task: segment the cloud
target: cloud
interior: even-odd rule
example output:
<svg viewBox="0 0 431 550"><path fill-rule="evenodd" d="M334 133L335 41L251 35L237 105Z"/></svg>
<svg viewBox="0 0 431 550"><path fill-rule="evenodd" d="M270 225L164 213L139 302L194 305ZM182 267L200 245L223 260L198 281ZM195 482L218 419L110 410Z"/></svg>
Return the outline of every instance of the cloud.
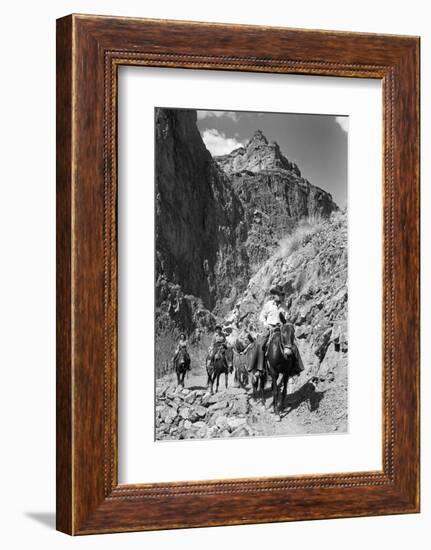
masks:
<svg viewBox="0 0 431 550"><path fill-rule="evenodd" d="M213 156L221 155L229 153L233 150L244 145L236 139L227 137L226 134L215 129L207 129L202 132L202 137L205 144L207 148Z"/></svg>
<svg viewBox="0 0 431 550"><path fill-rule="evenodd" d="M336 116L335 119L336 123L342 128L343 132L344 130L347 134L349 127L349 117L347 116Z"/></svg>
<svg viewBox="0 0 431 550"><path fill-rule="evenodd" d="M221 111L201 110L197 110L197 116L198 120L201 120L205 118L209 118L214 117L219 118L224 117L229 118L235 122L238 122L239 118L239 114L237 112L231 111Z"/></svg>

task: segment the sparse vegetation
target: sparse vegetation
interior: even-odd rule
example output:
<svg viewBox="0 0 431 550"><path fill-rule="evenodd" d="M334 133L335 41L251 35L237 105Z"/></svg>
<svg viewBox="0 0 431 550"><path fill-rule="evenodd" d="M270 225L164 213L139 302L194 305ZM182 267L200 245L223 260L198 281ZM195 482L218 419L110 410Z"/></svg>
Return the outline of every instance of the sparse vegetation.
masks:
<svg viewBox="0 0 431 550"><path fill-rule="evenodd" d="M323 219L319 216L310 216L300 222L292 234L287 235L279 241L279 248L277 253L277 257L285 259L301 247L306 245L314 235L322 230L323 226Z"/></svg>
<svg viewBox="0 0 431 550"><path fill-rule="evenodd" d="M155 365L156 378L159 378L172 371L172 358L176 348L177 343L174 335L171 330L167 330L156 334L156 342Z"/></svg>
<svg viewBox="0 0 431 550"><path fill-rule="evenodd" d="M294 289L297 294L300 294L306 283L306 275L305 271L299 271L295 280L294 285Z"/></svg>

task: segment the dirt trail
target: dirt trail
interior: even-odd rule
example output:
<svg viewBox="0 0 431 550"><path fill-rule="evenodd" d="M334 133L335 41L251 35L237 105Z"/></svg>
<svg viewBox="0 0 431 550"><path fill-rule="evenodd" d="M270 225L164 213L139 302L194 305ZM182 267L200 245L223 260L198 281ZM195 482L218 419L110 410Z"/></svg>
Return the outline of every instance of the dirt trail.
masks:
<svg viewBox="0 0 431 550"><path fill-rule="evenodd" d="M285 406L280 416L273 414L270 382L267 382L265 393L265 408L260 400L254 399L249 385L245 388L234 388L234 375L229 373L227 390L223 375L220 379L219 392L211 396L206 387L207 376L204 368L196 368L187 374L184 389L176 387L176 376L171 374L157 380L156 385L156 439L176 439L254 436L289 435L343 432L347 431L347 381L344 368L340 373L311 381L310 373L303 373L295 380L290 380Z"/></svg>

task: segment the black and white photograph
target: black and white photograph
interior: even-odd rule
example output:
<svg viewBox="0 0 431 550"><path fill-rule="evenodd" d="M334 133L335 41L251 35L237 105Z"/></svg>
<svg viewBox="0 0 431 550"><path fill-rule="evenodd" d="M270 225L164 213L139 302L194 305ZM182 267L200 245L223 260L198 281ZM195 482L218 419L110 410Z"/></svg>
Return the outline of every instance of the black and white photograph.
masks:
<svg viewBox="0 0 431 550"><path fill-rule="evenodd" d="M347 3L339 0L263 3L219 1L60 0L40 3L19 1L3 3L4 81L0 89L3 131L1 236L2 450L1 540L3 549L82 550L177 550L261 550L273 545L299 550L427 549L431 519L431 401L427 395L431 374L431 236L431 169L425 153L431 148L431 30L428 4L420 0Z"/></svg>
<svg viewBox="0 0 431 550"><path fill-rule="evenodd" d="M340 433L348 431L348 307L347 160L348 116L331 115L155 108L155 116L155 416L155 440L171 440Z"/></svg>

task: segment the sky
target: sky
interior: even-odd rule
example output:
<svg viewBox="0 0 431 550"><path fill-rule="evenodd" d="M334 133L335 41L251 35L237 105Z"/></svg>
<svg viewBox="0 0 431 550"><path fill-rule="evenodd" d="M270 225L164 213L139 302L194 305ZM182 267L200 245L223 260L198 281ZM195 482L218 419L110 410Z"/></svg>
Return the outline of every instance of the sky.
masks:
<svg viewBox="0 0 431 550"><path fill-rule="evenodd" d="M274 141L278 143L283 154L291 161L296 162L302 174L310 183L323 189L331 194L335 202L342 208L347 204L347 157L348 117L344 116L230 111L202 111L197 111L199 129L208 150L214 155L226 154L246 143L257 129L261 129L269 142Z"/></svg>

